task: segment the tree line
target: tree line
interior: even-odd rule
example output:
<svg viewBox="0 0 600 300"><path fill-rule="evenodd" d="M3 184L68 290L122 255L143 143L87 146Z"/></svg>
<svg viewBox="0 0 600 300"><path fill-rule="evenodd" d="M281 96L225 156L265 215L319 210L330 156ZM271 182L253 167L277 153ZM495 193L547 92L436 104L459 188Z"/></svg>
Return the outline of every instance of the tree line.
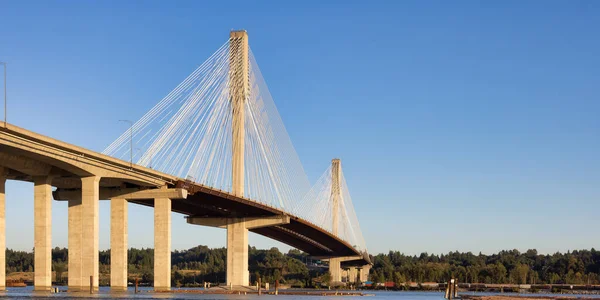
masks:
<svg viewBox="0 0 600 300"><path fill-rule="evenodd" d="M369 279L376 282L394 282L399 286L407 282L444 282L451 278L457 278L460 282L479 283L552 284L600 284L600 251L592 250L578 250L566 253L540 254L534 249L522 253L517 250L502 251L490 255L456 252L438 255L423 253L417 256L406 255L396 251L372 256L373 265ZM263 282L278 282L301 287L308 287L328 282L330 277L326 268L308 267L306 263L311 260L307 254L294 249L285 254L274 248L262 250L249 246L249 264L250 278L253 283L260 277ZM173 286L188 286L201 285L204 281L216 283L226 281L226 248L209 248L205 246L198 246L187 250L172 252ZM137 278L143 283L151 284L153 279L153 249L149 248L137 249L132 247L128 252L128 270L131 282ZM33 272L33 252L17 251L6 249L6 272ZM56 281L66 281L64 273L68 272L68 249L56 247L52 252L52 268L56 273ZM100 251L100 274L110 274L110 250ZM103 284L109 284L105 276Z"/></svg>
<svg viewBox="0 0 600 300"><path fill-rule="evenodd" d="M249 246L249 269L251 282L255 282L260 277L263 282L269 282L274 283L277 279L280 283L303 287L316 285L327 270L325 268L309 270L305 262L310 259L306 253L293 249L285 254L274 248L262 250ZM187 250L179 251L173 251L171 255L172 267L172 286L201 286L204 282L221 283L226 281L226 248L216 248L212 249L205 246L198 246ZM152 248L129 248L128 253L128 267L129 281L133 282L136 278L142 283L151 284L153 280L154 253ZM6 273L17 272L34 272L34 252L18 251L6 249ZM68 270L68 249L56 247L52 251L52 269L55 273L57 282L66 282L67 279L65 275ZM100 267L99 265L100 281L102 285L109 285L109 276L102 276L102 274L110 274L110 249L99 252Z"/></svg>
<svg viewBox="0 0 600 300"><path fill-rule="evenodd" d="M370 274L373 281L380 282L394 282L399 286L406 282L444 282L451 278L457 278L459 282L478 283L503 284L600 284L600 251L592 250L578 250L566 253L540 254L534 249L522 253L517 250L509 250L490 255L455 252L439 255L424 253L417 256L405 255L396 251L391 251L387 254L380 254L373 257L373 267Z"/></svg>

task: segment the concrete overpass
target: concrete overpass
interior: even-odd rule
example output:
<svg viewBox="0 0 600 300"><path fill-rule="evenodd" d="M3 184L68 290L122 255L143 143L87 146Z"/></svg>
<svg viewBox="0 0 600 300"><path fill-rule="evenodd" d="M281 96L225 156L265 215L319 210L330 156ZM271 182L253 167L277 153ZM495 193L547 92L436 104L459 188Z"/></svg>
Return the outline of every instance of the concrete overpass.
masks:
<svg viewBox="0 0 600 300"><path fill-rule="evenodd" d="M99 233L98 204L100 199L111 200L111 288L116 289L127 289L127 203L131 203L154 207L154 287L156 291L170 289L171 278L171 211L185 215L188 223L215 227L238 226L241 232L236 236L228 236L228 248L233 248L235 255L228 258L228 279L232 278L229 272L244 273L242 285L248 285L247 239L236 240L239 236L246 237L245 229L279 241L316 256L325 258L350 257L354 265L366 265L370 263L368 256L326 230L301 218L252 200L188 181L35 133L13 125L0 128L0 253L5 253L5 226L4 210L5 200L4 187L6 179L34 182L35 238L35 290L48 290L51 285L51 215L52 199L68 201L69 290L89 290L91 275L93 279L92 287L97 290L98 284L99 257L98 240ZM5 257L0 255L0 284L4 283L5 269Z"/></svg>

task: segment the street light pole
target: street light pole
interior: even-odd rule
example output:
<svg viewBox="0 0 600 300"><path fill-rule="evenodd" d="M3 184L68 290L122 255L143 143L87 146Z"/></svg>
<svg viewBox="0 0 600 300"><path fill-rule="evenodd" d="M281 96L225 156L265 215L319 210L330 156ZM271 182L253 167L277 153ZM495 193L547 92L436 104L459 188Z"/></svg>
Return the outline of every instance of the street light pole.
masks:
<svg viewBox="0 0 600 300"><path fill-rule="evenodd" d="M2 64L4 68L4 126L6 129L7 125L7 63L5 62L0 62L0 64Z"/></svg>
<svg viewBox="0 0 600 300"><path fill-rule="evenodd" d="M133 122L130 120L118 120L121 122L125 122L130 124L130 164L132 170L133 168Z"/></svg>

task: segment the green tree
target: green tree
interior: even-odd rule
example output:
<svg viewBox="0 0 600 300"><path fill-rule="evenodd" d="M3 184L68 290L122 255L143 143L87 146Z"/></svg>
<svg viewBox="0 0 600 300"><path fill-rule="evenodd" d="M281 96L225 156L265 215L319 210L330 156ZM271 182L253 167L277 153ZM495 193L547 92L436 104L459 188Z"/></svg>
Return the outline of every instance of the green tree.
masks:
<svg viewBox="0 0 600 300"><path fill-rule="evenodd" d="M517 267L516 266L518 276L519 284L526 284L529 272L529 266L525 264L518 264Z"/></svg>
<svg viewBox="0 0 600 300"><path fill-rule="evenodd" d="M401 287L406 281L404 275L399 272L394 272L393 280L396 287Z"/></svg>
<svg viewBox="0 0 600 300"><path fill-rule="evenodd" d="M331 272L327 272L322 275L322 277L321 282L327 286L331 286L332 282Z"/></svg>
<svg viewBox="0 0 600 300"><path fill-rule="evenodd" d="M53 268L56 274L56 282L61 283L63 283L63 274L66 270L67 268L65 263L61 262L54 262L53 264Z"/></svg>

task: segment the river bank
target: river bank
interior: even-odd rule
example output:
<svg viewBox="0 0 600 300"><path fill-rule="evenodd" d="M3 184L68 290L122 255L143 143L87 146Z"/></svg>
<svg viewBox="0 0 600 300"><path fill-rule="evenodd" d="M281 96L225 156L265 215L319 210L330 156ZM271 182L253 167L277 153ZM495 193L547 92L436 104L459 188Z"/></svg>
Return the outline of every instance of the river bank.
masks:
<svg viewBox="0 0 600 300"><path fill-rule="evenodd" d="M582 297L579 295L555 295L557 296L552 295L544 296L534 295L530 296L520 295L460 295L460 299L467 300L575 300L573 299L582 300L597 300L597 297Z"/></svg>

